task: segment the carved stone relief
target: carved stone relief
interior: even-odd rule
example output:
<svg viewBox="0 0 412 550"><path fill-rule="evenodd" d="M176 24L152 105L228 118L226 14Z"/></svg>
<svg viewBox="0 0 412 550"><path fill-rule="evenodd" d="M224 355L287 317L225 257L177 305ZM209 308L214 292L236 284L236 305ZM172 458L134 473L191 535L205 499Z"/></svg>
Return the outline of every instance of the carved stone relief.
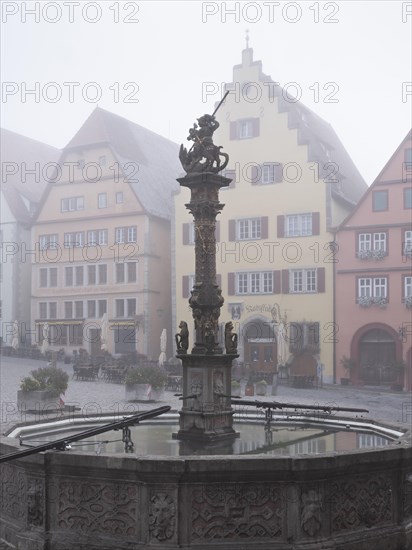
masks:
<svg viewBox="0 0 412 550"><path fill-rule="evenodd" d="M403 488L404 486L403 502L403 506L404 510L403 510L405 518L412 518L412 471L405 474L404 479Z"/></svg>
<svg viewBox="0 0 412 550"><path fill-rule="evenodd" d="M192 490L192 541L215 539L222 539L227 540L250 537L259 538L267 538L280 537L282 533L283 516L284 512L280 496L280 489L269 485L259 484L212 484Z"/></svg>
<svg viewBox="0 0 412 550"><path fill-rule="evenodd" d="M320 531L322 524L322 497L316 490L311 489L301 494L301 527L306 534L312 537L316 535Z"/></svg>
<svg viewBox="0 0 412 550"><path fill-rule="evenodd" d="M44 517L44 485L42 480L36 479L28 479L27 502L27 521L29 525L37 527L43 525Z"/></svg>
<svg viewBox="0 0 412 550"><path fill-rule="evenodd" d="M161 541L171 539L175 533L176 521L176 504L174 499L172 496L165 493L157 493L150 498L149 523L149 529L151 537Z"/></svg>
<svg viewBox="0 0 412 550"><path fill-rule="evenodd" d="M62 529L68 529L90 534L95 532L113 535L134 536L138 535L136 521L138 506L138 493L136 485L117 482L118 483L91 483L79 478L79 482L67 481L61 481L59 488L59 497L57 515L58 527Z"/></svg>
<svg viewBox="0 0 412 550"><path fill-rule="evenodd" d="M383 475L374 477L360 477L333 483L331 487L332 505L332 530L336 532L348 529L353 529L372 526L389 522L392 518L393 503L392 488L389 478Z"/></svg>
<svg viewBox="0 0 412 550"><path fill-rule="evenodd" d="M27 512L27 503L26 499L27 487L27 479L24 472L20 469L10 464L3 464L0 470L0 508L3 513L18 521L21 520L25 521Z"/></svg>

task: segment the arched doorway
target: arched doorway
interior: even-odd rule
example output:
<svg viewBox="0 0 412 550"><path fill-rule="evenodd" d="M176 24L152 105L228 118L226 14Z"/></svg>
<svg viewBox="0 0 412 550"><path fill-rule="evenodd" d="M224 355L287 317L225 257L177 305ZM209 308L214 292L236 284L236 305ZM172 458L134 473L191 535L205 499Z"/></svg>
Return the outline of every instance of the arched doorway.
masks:
<svg viewBox="0 0 412 550"><path fill-rule="evenodd" d="M256 319L248 322L243 329L244 362L251 376L255 380L267 379L270 383L277 366L277 343L273 328L269 322Z"/></svg>
<svg viewBox="0 0 412 550"><path fill-rule="evenodd" d="M365 332L359 340L359 347L358 351L360 371L359 374L365 384L376 385L389 385L395 383L398 377L398 373L394 367L396 360L396 350L397 342L393 335L388 331L382 328L373 328Z"/></svg>

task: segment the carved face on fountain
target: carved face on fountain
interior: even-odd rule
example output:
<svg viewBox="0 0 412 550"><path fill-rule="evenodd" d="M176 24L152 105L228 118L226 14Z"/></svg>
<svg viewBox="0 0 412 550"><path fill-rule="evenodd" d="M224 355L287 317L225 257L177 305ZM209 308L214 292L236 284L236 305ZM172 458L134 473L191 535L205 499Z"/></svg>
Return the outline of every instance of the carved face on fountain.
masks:
<svg viewBox="0 0 412 550"><path fill-rule="evenodd" d="M173 536L175 528L175 523L176 507L173 499L170 495L158 493L151 498L151 512L149 517L150 531L153 536L160 541L169 539Z"/></svg>

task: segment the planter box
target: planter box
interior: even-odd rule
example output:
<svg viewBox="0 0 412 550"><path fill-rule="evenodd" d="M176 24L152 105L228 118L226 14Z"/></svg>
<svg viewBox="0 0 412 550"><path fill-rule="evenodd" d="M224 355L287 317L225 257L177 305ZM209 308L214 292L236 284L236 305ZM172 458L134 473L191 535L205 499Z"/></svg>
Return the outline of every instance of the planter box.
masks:
<svg viewBox="0 0 412 550"><path fill-rule="evenodd" d="M278 378L278 374L277 373L273 375L272 384L272 388L271 395L273 396L277 395Z"/></svg>
<svg viewBox="0 0 412 550"><path fill-rule="evenodd" d="M152 388L151 384L132 384L130 385L126 384L125 389L125 397L127 401L162 401L164 394L164 388L156 389Z"/></svg>
<svg viewBox="0 0 412 550"><path fill-rule="evenodd" d="M237 386L231 386L231 395L234 397L240 397L241 395L241 388L240 384Z"/></svg>
<svg viewBox="0 0 412 550"><path fill-rule="evenodd" d="M62 410L63 405L60 399L60 396L56 396L52 393L48 391L30 391L26 392L18 389L17 396L17 405L19 410L27 412L34 412L42 414L42 413L46 414L50 411Z"/></svg>
<svg viewBox="0 0 412 550"><path fill-rule="evenodd" d="M256 383L256 395L265 396L267 392L267 385L258 383L257 385Z"/></svg>

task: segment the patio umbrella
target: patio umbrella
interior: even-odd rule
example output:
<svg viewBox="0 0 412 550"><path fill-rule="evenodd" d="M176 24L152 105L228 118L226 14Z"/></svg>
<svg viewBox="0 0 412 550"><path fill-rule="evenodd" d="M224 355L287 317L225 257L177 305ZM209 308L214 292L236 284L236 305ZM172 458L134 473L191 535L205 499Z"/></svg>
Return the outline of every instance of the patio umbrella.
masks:
<svg viewBox="0 0 412 550"><path fill-rule="evenodd" d="M49 340L48 342L49 334L49 325L50 324L46 323L43 325L42 332L43 339L42 343L41 352L45 355L49 348Z"/></svg>
<svg viewBox="0 0 412 550"><path fill-rule="evenodd" d="M13 324L12 335L12 340L11 345L14 350L18 350L17 349L19 346L19 327L18 322L16 319Z"/></svg>
<svg viewBox="0 0 412 550"><path fill-rule="evenodd" d="M163 365L166 361L166 351L167 337L167 333L166 329L163 329L160 339L160 346L161 352L159 356L158 362L159 366L163 366Z"/></svg>
<svg viewBox="0 0 412 550"><path fill-rule="evenodd" d="M107 313L104 313L101 320L101 350L104 351L108 351L108 344L107 346L108 338L108 320Z"/></svg>

